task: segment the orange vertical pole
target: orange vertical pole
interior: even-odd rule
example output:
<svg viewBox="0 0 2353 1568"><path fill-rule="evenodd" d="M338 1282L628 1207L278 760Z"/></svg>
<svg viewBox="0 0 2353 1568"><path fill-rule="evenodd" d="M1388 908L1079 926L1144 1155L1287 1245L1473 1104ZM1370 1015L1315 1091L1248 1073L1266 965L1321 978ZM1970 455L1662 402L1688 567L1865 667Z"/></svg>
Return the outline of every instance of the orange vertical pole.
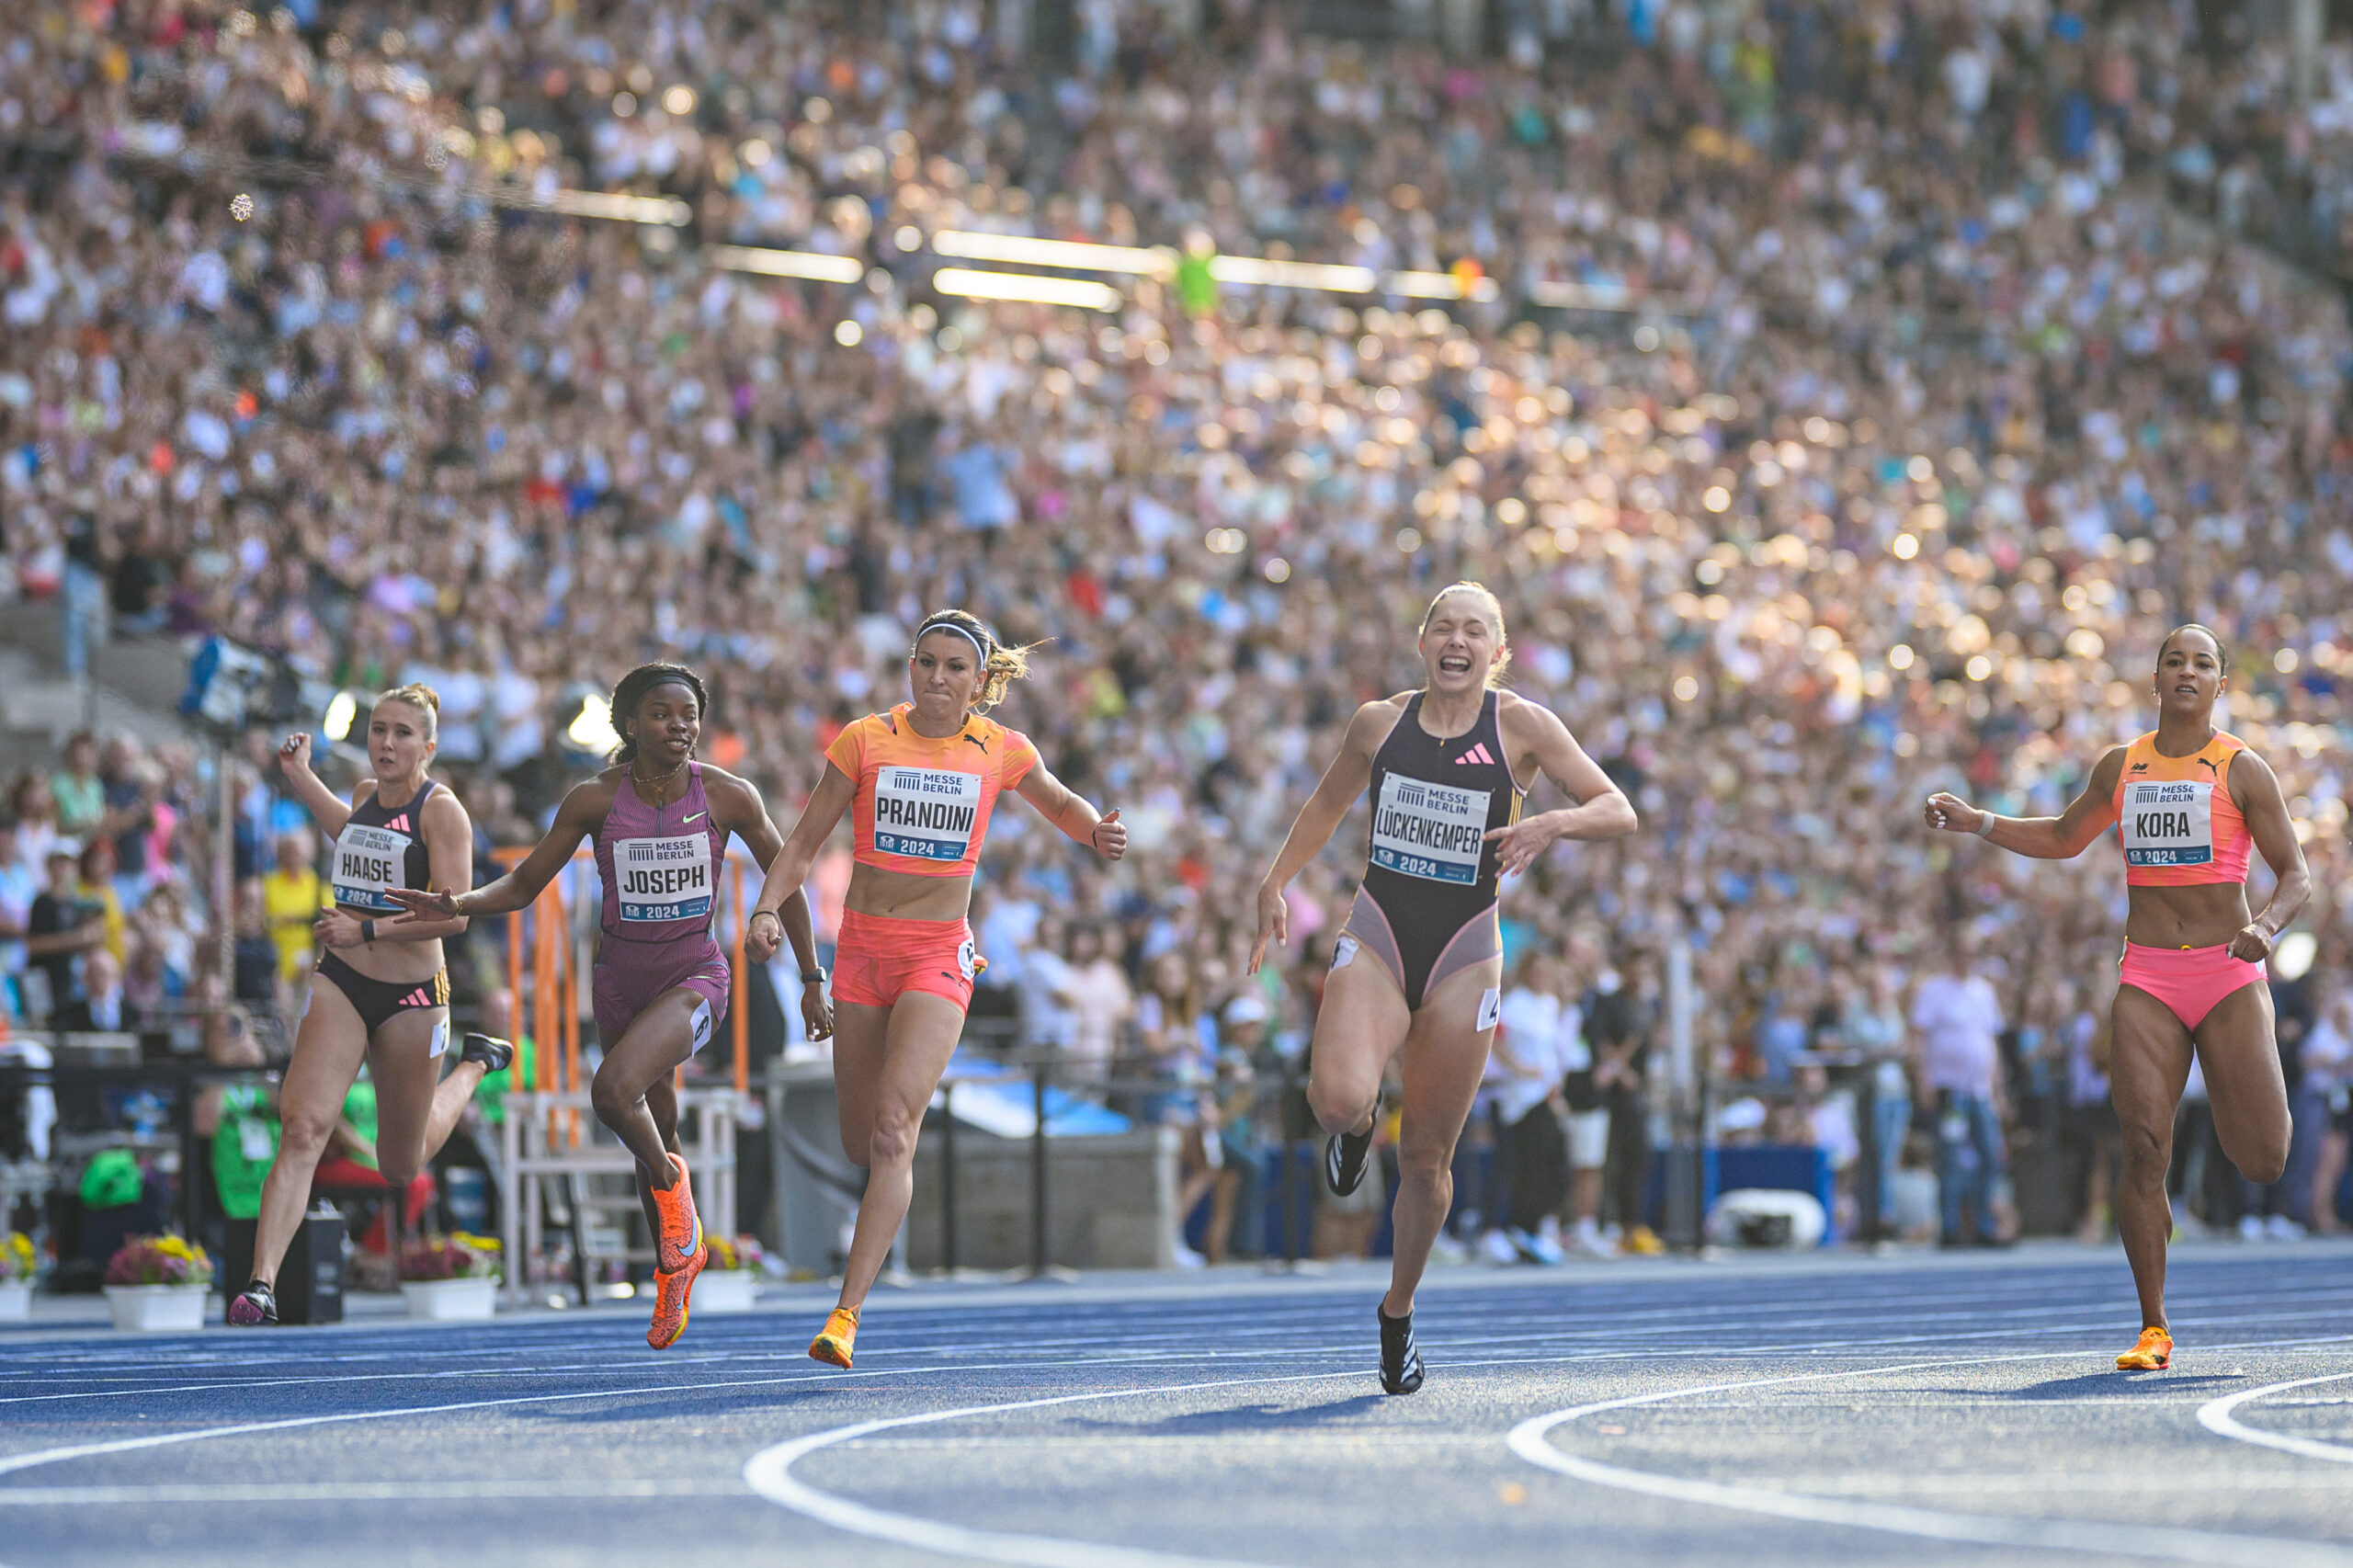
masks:
<svg viewBox="0 0 2353 1568"><path fill-rule="evenodd" d="M732 891L735 919L731 943L732 972L738 997L744 995L746 980L745 942L746 927L744 871L741 862L732 862ZM730 1008L733 1066L733 1087L740 1094L748 1092L748 1007L737 1004Z"/></svg>

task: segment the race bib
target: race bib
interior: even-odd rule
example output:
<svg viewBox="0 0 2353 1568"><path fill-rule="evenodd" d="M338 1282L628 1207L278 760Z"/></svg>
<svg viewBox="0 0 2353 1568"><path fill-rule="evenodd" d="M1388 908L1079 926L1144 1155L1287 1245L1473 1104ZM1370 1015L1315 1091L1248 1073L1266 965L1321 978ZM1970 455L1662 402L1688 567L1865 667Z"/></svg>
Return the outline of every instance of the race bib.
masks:
<svg viewBox="0 0 2353 1568"><path fill-rule="evenodd" d="M614 845L613 861L618 903L621 921L652 923L708 919L712 910L713 872L709 835L699 833L674 837L621 839Z"/></svg>
<svg viewBox="0 0 2353 1568"><path fill-rule="evenodd" d="M873 811L873 846L877 852L944 862L959 862L967 857L982 803L983 781L978 774L886 765L877 770Z"/></svg>
<svg viewBox="0 0 2353 1568"><path fill-rule="evenodd" d="M2123 795L2119 826L2129 868L2146 868L2200 866L2210 864L2214 857L2211 807L2214 785L2209 781L2128 781Z"/></svg>
<svg viewBox="0 0 2353 1568"><path fill-rule="evenodd" d="M1401 874L1448 883L1471 884L1478 881L1491 792L1434 784L1392 773L1383 777L1374 812L1370 859L1372 865Z"/></svg>
<svg viewBox="0 0 2353 1568"><path fill-rule="evenodd" d="M348 824L335 842L331 879L332 895L337 905L380 913L396 913L400 907L388 897L388 890L405 886L405 856L413 841L409 835L380 827Z"/></svg>

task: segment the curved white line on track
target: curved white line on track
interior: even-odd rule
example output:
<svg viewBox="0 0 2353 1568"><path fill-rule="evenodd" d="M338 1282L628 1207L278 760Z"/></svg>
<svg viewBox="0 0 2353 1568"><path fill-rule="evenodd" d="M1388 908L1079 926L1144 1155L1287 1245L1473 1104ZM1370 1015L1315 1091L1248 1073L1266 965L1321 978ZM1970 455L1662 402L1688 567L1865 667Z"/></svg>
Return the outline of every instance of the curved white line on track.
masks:
<svg viewBox="0 0 2353 1568"><path fill-rule="evenodd" d="M2353 1465L2353 1448L2244 1426L2232 1414L2238 1406L2291 1390L2353 1379L2353 1371L2279 1382L2228 1395L2211 1402L2198 1411L2200 1424L2221 1436L2306 1457Z"/></svg>
<svg viewBox="0 0 2353 1568"><path fill-rule="evenodd" d="M1607 1412L1658 1404L1696 1396L1816 1381L1986 1364L1973 1359L1907 1363L1868 1369L1729 1381L1594 1403L1533 1416L1512 1428L1506 1440L1516 1454L1531 1464L1597 1485L1804 1523L1839 1525L1943 1541L2228 1565L2244 1568L2345 1568L2344 1550L2324 1543L2107 1521L2006 1517L1835 1498L1677 1476L1607 1464L1563 1451L1546 1440L1550 1432L1563 1424Z"/></svg>
<svg viewBox="0 0 2353 1568"><path fill-rule="evenodd" d="M885 1431L960 1419L1139 1396L1364 1376L1360 1367L1348 1371L1218 1380L1180 1384L1108 1390L967 1406L872 1420L806 1435L756 1452L744 1465L744 1479L754 1492L787 1509L858 1536L915 1547L951 1556L1037 1568L1255 1568L1235 1559L1206 1558L1074 1540L980 1529L877 1508L805 1484L790 1474L793 1465L813 1452Z"/></svg>

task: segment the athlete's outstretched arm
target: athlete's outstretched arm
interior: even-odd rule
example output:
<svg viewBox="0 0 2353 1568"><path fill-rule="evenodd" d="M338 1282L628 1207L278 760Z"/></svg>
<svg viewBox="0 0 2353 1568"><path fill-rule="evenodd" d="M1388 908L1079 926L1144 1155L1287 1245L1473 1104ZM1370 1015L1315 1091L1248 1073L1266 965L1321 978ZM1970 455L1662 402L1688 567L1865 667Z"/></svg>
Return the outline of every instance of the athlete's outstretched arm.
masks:
<svg viewBox="0 0 2353 1568"><path fill-rule="evenodd" d="M582 840L593 833L609 809L611 787L593 778L568 791L548 833L517 867L481 889L456 894L449 882L431 892L394 888L386 894L407 910L397 924L509 913L529 906L567 864ZM435 871L443 869L437 858Z"/></svg>
<svg viewBox="0 0 2353 1568"><path fill-rule="evenodd" d="M857 782L829 759L824 773L792 830L767 862L764 886L748 920L765 911L784 919L782 909L798 895L804 930L809 917L803 887L820 850L853 801ZM763 963L776 949L772 939L763 937L756 939L747 926L747 955ZM814 969L813 944L804 962L804 970ZM801 951L795 938L796 956Z"/></svg>
<svg viewBox="0 0 2353 1568"><path fill-rule="evenodd" d="M339 836L354 808L328 789L311 768L312 735L304 731L288 735L278 753L279 767L289 786L330 840Z"/></svg>
<svg viewBox="0 0 2353 1568"><path fill-rule="evenodd" d="M1117 808L1106 815L1064 785L1040 762L1032 766L1016 787L1016 791L1062 833L1075 842L1086 843L1107 860L1122 858L1126 846L1126 829L1119 821Z"/></svg>
<svg viewBox="0 0 2353 1568"><path fill-rule="evenodd" d="M1576 804L1528 817L1514 824L1490 831L1485 836L1497 844L1501 869L1506 874L1518 875L1551 844L1562 838L1587 841L1610 839L1632 835L1639 824L1632 805L1614 781L1582 749L1563 721L1548 708L1522 699L1506 698L1498 715L1516 777L1520 757L1533 756L1542 772Z"/></svg>
<svg viewBox="0 0 2353 1568"><path fill-rule="evenodd" d="M1288 912L1282 890L1324 849L1355 801L1370 786L1374 755L1400 717L1396 702L1386 700L1362 705L1351 719L1339 751L1299 813L1257 893L1258 929L1246 971L1255 975L1260 968L1269 941L1287 946Z"/></svg>
<svg viewBox="0 0 2353 1568"><path fill-rule="evenodd" d="M1924 821L1930 829L1983 836L1997 846L2036 859L2072 859L2116 822L2114 801L2127 747L2111 747L2096 765L2084 790L2056 817L2012 818L1984 812L1942 790L1930 797L1924 809Z"/></svg>
<svg viewBox="0 0 2353 1568"><path fill-rule="evenodd" d="M471 879L472 839L470 817L453 792L444 788L431 794L420 813L419 830L428 850L428 883L445 888ZM369 943L432 941L465 932L469 923L465 916L420 918L413 915L367 924L339 910L328 910L314 925L314 937L329 948L348 948Z"/></svg>
<svg viewBox="0 0 2353 1568"><path fill-rule="evenodd" d="M702 774L716 825L741 837L759 865L770 866L783 850L783 839L767 811L758 789L749 781L708 766ZM813 974L818 968L812 914L804 890L796 885L776 915L779 931L790 945L802 975ZM831 1007L822 985L803 984L800 1005L811 1040L829 1039L832 1031ZM765 963L776 951L775 934L761 926L756 931L753 916L760 913L756 908L744 915L745 955L752 961Z"/></svg>
<svg viewBox="0 0 2353 1568"><path fill-rule="evenodd" d="M2294 920L2312 892L2313 880L2275 774L2261 757L2244 750L2232 760L2230 782L2253 841L2278 880L2267 907L2231 942L2231 955L2245 961L2258 962L2268 958L2279 934Z"/></svg>

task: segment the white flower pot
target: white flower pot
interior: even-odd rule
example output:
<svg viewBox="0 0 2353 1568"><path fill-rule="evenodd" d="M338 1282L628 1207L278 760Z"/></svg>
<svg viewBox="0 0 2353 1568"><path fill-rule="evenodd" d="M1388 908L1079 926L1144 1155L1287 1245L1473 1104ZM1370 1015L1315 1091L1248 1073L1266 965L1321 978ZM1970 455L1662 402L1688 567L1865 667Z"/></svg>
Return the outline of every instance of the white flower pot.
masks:
<svg viewBox="0 0 2353 1568"><path fill-rule="evenodd" d="M498 1280L494 1275L462 1278L402 1282L401 1289L409 1318L437 1321L482 1321L494 1316Z"/></svg>
<svg viewBox="0 0 2353 1568"><path fill-rule="evenodd" d="M0 1282L0 1321L21 1321L29 1318L33 1287L29 1281Z"/></svg>
<svg viewBox="0 0 2353 1568"><path fill-rule="evenodd" d="M105 1288L115 1330L130 1332L186 1332L202 1329L210 1285L170 1285L108 1286Z"/></svg>
<svg viewBox="0 0 2353 1568"><path fill-rule="evenodd" d="M700 1313L748 1312L754 1310L758 1274L752 1270L706 1270L696 1278L690 1300L690 1312Z"/></svg>

